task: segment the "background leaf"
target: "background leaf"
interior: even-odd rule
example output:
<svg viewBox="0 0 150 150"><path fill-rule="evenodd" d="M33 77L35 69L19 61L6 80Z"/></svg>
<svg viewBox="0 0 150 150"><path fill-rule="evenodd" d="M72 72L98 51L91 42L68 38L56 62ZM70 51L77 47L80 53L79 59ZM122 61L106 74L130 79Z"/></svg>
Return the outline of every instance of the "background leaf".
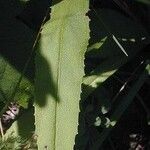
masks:
<svg viewBox="0 0 150 150"><path fill-rule="evenodd" d="M0 99L1 115L6 110L5 105L6 107L9 102L17 101L22 107L27 108L29 104L29 101L32 100L33 96L34 88L33 89L34 71L34 67L33 58L30 62L26 70L20 83L19 85L18 83L27 60L30 55L30 51L35 37L35 33L29 28L15 17L23 10L23 6L21 5L19 1L2 1L4 0L0 1L0 16L1 20L0 27L1 27L0 34L0 46L1 44L0 51ZM17 121L15 121L8 131L7 131L5 135L6 137L10 134L8 133L14 132L14 136L21 136L21 138L26 138L32 133L30 132L34 130L33 123L34 125L33 118L31 117L33 121L30 121L29 117L24 118L24 119L19 118ZM28 127L26 131L23 135L22 132L25 126ZM33 112L29 111L31 115L27 115L29 116L33 116ZM26 113L23 115L26 116Z"/></svg>

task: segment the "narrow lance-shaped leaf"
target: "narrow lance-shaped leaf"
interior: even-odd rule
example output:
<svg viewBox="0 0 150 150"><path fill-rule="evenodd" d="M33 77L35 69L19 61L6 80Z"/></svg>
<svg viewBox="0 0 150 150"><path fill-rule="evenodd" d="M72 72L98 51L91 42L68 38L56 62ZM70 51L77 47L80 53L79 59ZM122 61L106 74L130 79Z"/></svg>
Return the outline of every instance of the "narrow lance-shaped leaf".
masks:
<svg viewBox="0 0 150 150"><path fill-rule="evenodd" d="M35 121L36 133L38 136L38 149L43 150L43 149L54 150L69 150L73 149L74 141L76 133L77 135L78 118L79 108L79 104L81 89L82 78L84 74L84 53L86 50L88 43L89 34L88 19L85 14L87 13L88 9L88 0L64 0L59 2L59 3L54 0L52 8L51 16L51 20L44 25L40 40L38 44L36 59L36 74L35 107Z"/></svg>

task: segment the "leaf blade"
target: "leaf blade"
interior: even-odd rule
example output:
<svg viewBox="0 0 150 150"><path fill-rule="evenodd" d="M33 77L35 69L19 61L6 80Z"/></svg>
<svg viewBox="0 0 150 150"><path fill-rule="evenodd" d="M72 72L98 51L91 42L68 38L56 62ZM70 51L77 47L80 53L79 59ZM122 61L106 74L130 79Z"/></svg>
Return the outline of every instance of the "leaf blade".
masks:
<svg viewBox="0 0 150 150"><path fill-rule="evenodd" d="M56 4L52 7L51 20L46 23L41 34L41 46L37 55L36 62L37 66L36 75L36 85L38 89L36 91L36 99L38 104L38 98L44 98L43 101L45 101L42 106L35 103L35 118L36 132L38 136L38 145L39 149L47 148L48 149L63 149L67 150L73 149L74 141L75 136L77 132L78 118L79 108L80 90L80 86L82 82L82 78L84 74L84 70L83 63L84 53L87 47L88 43L89 32L88 25L88 20L85 15L88 10L88 0L80 1L81 0L75 1L65 0ZM43 88L47 91L43 91L42 97L40 90L44 86L48 87L49 91L45 88ZM42 72L47 69L49 70L48 74L45 78ZM48 78L51 78L51 82L50 85L46 85ZM46 68L45 66L45 70L40 62L45 62ZM43 129L43 121L46 128ZM43 115L42 119L41 119L40 115ZM43 140L43 134L45 138Z"/></svg>

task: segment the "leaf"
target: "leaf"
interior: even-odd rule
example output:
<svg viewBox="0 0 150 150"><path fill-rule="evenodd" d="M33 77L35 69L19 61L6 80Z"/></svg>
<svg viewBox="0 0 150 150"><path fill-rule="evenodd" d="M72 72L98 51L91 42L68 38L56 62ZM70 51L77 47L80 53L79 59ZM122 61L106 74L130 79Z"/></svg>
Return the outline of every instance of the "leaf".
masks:
<svg viewBox="0 0 150 150"><path fill-rule="evenodd" d="M9 149L18 150L19 149L22 141L21 141L20 137L15 137L13 134L12 132L11 135L10 133L8 137L3 139L3 141L0 137L0 150L11 150Z"/></svg>
<svg viewBox="0 0 150 150"><path fill-rule="evenodd" d="M40 40L37 47L36 64L36 79L35 86L36 84L35 95L35 119L36 133L38 136L38 149L63 150L61 149L68 150L73 149L75 136L77 133L78 120L79 106L82 78L84 74L84 53L87 47L88 43L89 34L88 23L88 19L85 15L88 10L88 0L78 0L74 1L70 0L64 0L56 4L52 6L51 19L44 25Z"/></svg>
<svg viewBox="0 0 150 150"><path fill-rule="evenodd" d="M0 56L0 97L1 97L0 101L4 102L3 103L15 101L19 103L19 104L25 108L27 108L28 104L28 102L33 96L33 86L31 82L26 78L24 77L21 82L19 87L16 90L17 83L21 75L21 73L16 70L10 63ZM13 93L15 93L15 97L12 97Z"/></svg>
<svg viewBox="0 0 150 150"><path fill-rule="evenodd" d="M15 101L16 102L20 105L25 108L28 108L29 101L33 98L33 94L34 88L32 83L28 78L24 77L23 77L21 82L19 86L17 86L18 81L21 75L21 73L5 59L0 55L0 102L5 105L2 106L8 105L7 104L7 103ZM28 116L27 120L25 117L22 119L21 120L22 116L15 122L13 124L10 128L5 135L6 137L12 132L13 132L15 136L21 136L21 138L25 137L26 139L29 135L31 130L33 131L33 120L31 122L29 118L29 117L31 118L32 117L28 115ZM25 131L22 129L26 129L25 133L22 137L21 132ZM3 109L1 106L1 114L3 113ZM12 96L15 92L15 96L13 98ZM26 124L28 128L23 127L25 126ZM24 125L20 127L20 124L22 124ZM32 114L34 113L30 113L30 115ZM30 126L27 125L30 124ZM31 128L32 128L32 129L28 129ZM4 111L6 111L5 109Z"/></svg>
<svg viewBox="0 0 150 150"><path fill-rule="evenodd" d="M1 1L0 4L0 18L4 18L1 21L1 25L0 36L1 34L0 41L0 46L1 44L0 53L0 101L6 102L7 101L16 101L21 102L22 107L27 107L28 103L28 101L33 95L33 72L32 63L30 63L26 71L23 75L23 80L22 80L19 88L17 90L16 87L17 83L21 75L22 71L24 68L26 61L30 55L30 52L34 38L34 34L27 26L20 22L15 19L16 15L23 9L19 2L14 1L10 3L6 1ZM11 95L13 95L13 93L16 93L15 97Z"/></svg>
<svg viewBox="0 0 150 150"><path fill-rule="evenodd" d="M83 84L84 84L83 88L82 99L84 100L98 87L108 78L117 70L111 70L113 71L103 72L105 73L100 73L96 75L92 75L90 76L84 77ZM101 67L99 66L97 69L98 69ZM96 73L96 70L95 71Z"/></svg>
<svg viewBox="0 0 150 150"><path fill-rule="evenodd" d="M1 109L4 109L3 108L7 102L13 101L17 101L19 104L25 108L27 108L28 104L28 102L32 97L33 99L33 80L34 76L33 61L29 64L21 82L19 87L16 87L19 79L22 73L22 71L29 56L30 56L30 52L34 38L34 34L32 30L31 30L25 25L21 22L16 19L16 16L21 12L23 8L19 2L17 1L10 1L12 2L4 1L0 1L0 15L1 21L0 28L1 26L0 35L0 46L1 44L0 51L0 99ZM22 138L27 138L30 134L31 130L27 130L33 126L33 121L31 122L24 117L21 121L19 120L13 123L13 124L10 128L6 133L5 136L7 137L11 131L14 133L14 136L19 136ZM24 136L21 135L22 129L26 129L25 134ZM0 110L2 115L3 111L4 110ZM21 127L20 124L24 124ZM13 96L14 94L15 92L15 96ZM29 114L28 117L29 119ZM33 127L32 129L33 132Z"/></svg>
<svg viewBox="0 0 150 150"><path fill-rule="evenodd" d="M87 52L88 52L94 49L100 49L100 48L104 43L106 41L107 37L106 37L102 39L101 38L100 42L95 43L89 47L88 46Z"/></svg>

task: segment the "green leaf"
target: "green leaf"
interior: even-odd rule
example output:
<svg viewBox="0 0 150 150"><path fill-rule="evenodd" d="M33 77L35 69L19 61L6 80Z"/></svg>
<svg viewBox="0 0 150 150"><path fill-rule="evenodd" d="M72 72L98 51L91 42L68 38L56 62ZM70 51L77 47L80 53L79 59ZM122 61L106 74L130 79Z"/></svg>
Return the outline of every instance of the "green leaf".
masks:
<svg viewBox="0 0 150 150"><path fill-rule="evenodd" d="M94 49L100 49L100 48L104 43L106 41L107 37L106 37L102 39L101 38L100 42L95 43L89 47L88 46L87 52L88 52Z"/></svg>
<svg viewBox="0 0 150 150"><path fill-rule="evenodd" d="M19 86L17 86L18 81L21 75L21 73L17 70L7 61L1 56L0 57L0 101L5 104L7 105L7 103L15 101L15 102L19 103L22 107L26 108L28 107L29 99L30 101L32 97L33 99L33 84L25 77L23 77L21 82ZM6 133L5 135L6 137L12 132L13 132L15 136L19 136L22 138L26 138L31 134L29 133L35 129L33 128L34 120L31 120L33 112L31 112L29 117L29 114L27 119L24 114L22 120L22 116L18 119L17 119ZM3 111L7 111L1 107L1 113L2 115ZM25 129L26 130L24 135L22 135L22 131L23 133ZM12 96L15 92L15 96L13 98ZM30 125L30 126L27 125L31 124ZM29 128L26 128L27 127Z"/></svg>
<svg viewBox="0 0 150 150"><path fill-rule="evenodd" d="M84 86L83 87L82 99L84 100L97 88L108 78L114 73L115 73L116 70L109 71L102 73L100 71L100 67L103 65L101 65L94 70L95 74L96 72L96 71L100 73L93 75L89 76L85 76L83 82Z"/></svg>
<svg viewBox="0 0 150 150"><path fill-rule="evenodd" d="M14 150L18 150L20 148L21 144L21 142L22 142L20 137L15 137L12 132L11 134L9 134L7 138L2 139L1 137L0 140L0 150L12 150L10 149Z"/></svg>
<svg viewBox="0 0 150 150"><path fill-rule="evenodd" d="M88 0L74 0L76 1L68 0L64 0L60 2L55 4L52 8L51 16L51 20L46 23L43 28L39 42L37 47L36 64L36 76L35 103L35 125L36 129L35 131L38 136L38 149L61 150L69 150L73 149L75 136L77 134L78 118L79 108L79 104L81 89L82 78L84 74L84 54L86 50L88 43L89 34L88 19L85 14L88 12Z"/></svg>
<svg viewBox="0 0 150 150"><path fill-rule="evenodd" d="M30 74L33 74L33 68L31 66L32 63L30 63L26 71L23 75L23 79L21 82L20 87L16 88L19 79L24 68L26 61L30 55L30 52L34 38L34 33L25 25L17 20L16 17L23 7L18 2L14 1L10 3L3 1L0 5L0 18L4 18L1 21L2 27L1 25L2 30L0 30L0 36L1 34L0 41L1 48L0 53L0 101L6 102L12 101L16 101L20 103L23 107L27 107L28 101L32 96L33 94L33 76ZM13 96L14 94L12 93L16 93L15 97Z"/></svg>
<svg viewBox="0 0 150 150"><path fill-rule="evenodd" d="M33 96L33 86L31 82L26 78L24 77L21 82L19 87L16 90L17 83L21 75L21 73L19 72L9 63L1 56L0 59L0 92L0 101L3 101L4 103L9 102L15 101L19 103L22 106L26 108L27 108L28 104L28 102ZM15 93L15 97L12 97L13 93Z"/></svg>

